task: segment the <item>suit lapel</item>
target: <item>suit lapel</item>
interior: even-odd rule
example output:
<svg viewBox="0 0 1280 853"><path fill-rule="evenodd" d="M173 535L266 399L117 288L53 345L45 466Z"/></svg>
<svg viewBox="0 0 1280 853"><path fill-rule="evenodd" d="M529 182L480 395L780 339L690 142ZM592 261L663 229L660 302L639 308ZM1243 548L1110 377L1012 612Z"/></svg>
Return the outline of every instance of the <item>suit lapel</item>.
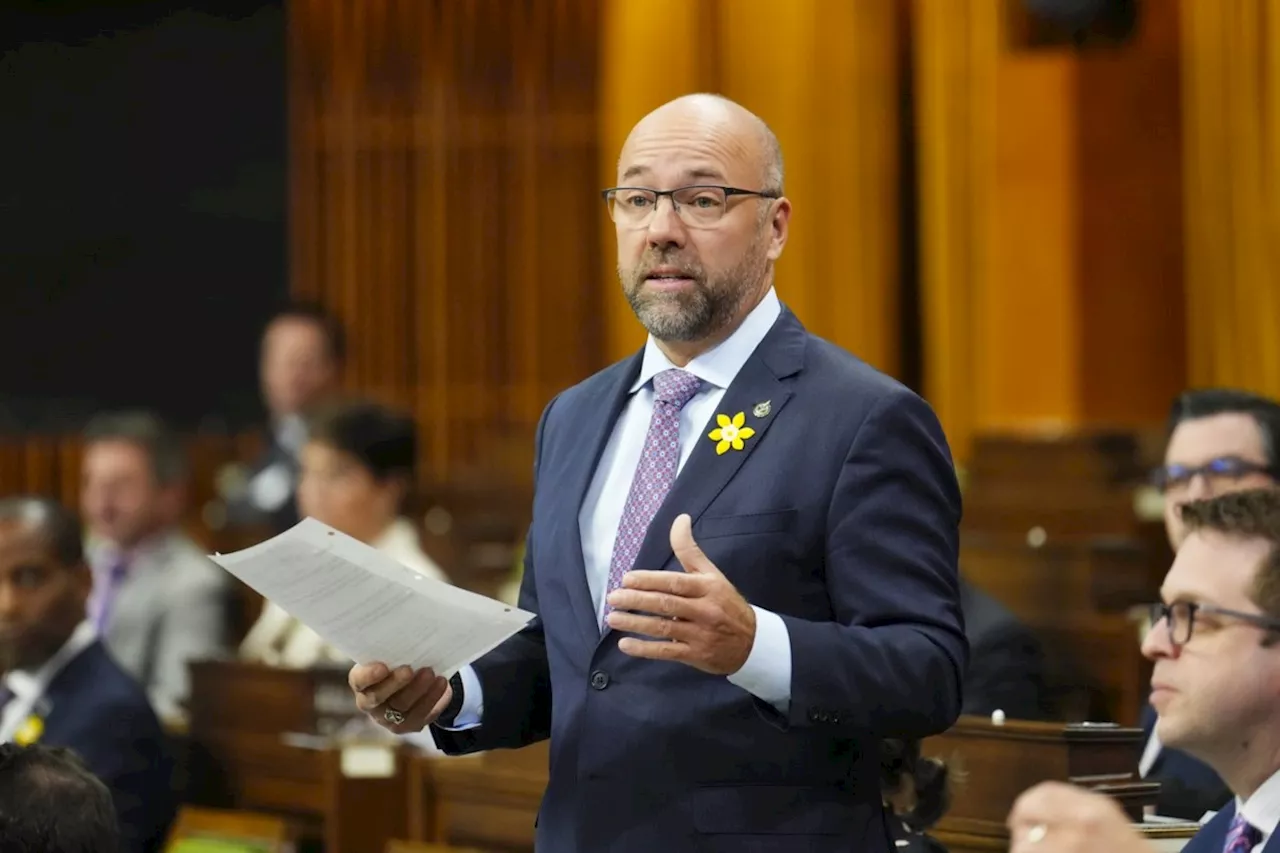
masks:
<svg viewBox="0 0 1280 853"><path fill-rule="evenodd" d="M558 480L564 487L565 512L571 515L572 523L557 528L572 539L562 543L559 549L572 555L566 580L572 608L587 646L594 647L600 640L600 625L589 589L582 546L582 532L579 520L583 502L591 485L597 466L623 408L630 397L629 390L639 371L643 358L642 351L624 364L612 384L602 383L600 391L583 400L578 411L569 416L569 422L581 425L571 443L584 452L570 455L570 463Z"/></svg>
<svg viewBox="0 0 1280 853"><path fill-rule="evenodd" d="M661 569L671 560L670 530L675 518L682 513L688 513L695 523L766 438L768 431L792 396L792 392L786 379L802 368L806 333L795 316L784 310L774 326L745 364L724 395L716 413L698 435L694 449L664 502L651 523L634 565L638 569ZM718 426L716 415L722 414L731 419L743 413L743 425L753 428L755 434L743 441L743 450L728 449L722 454L717 453L717 442L708 436Z"/></svg>

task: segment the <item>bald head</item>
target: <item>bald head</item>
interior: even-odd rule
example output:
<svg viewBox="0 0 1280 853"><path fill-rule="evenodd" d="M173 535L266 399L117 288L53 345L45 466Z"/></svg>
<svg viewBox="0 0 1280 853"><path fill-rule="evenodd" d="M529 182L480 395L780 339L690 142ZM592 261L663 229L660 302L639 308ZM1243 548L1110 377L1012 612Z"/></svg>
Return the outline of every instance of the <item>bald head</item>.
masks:
<svg viewBox="0 0 1280 853"><path fill-rule="evenodd" d="M698 93L679 97L653 110L635 125L623 146L618 165L620 184L626 184L629 155L654 140L660 140L686 133L719 140L728 153L741 159L751 172L757 185L743 188L779 195L783 193L784 168L781 147L775 134L761 118L734 101L717 94Z"/></svg>

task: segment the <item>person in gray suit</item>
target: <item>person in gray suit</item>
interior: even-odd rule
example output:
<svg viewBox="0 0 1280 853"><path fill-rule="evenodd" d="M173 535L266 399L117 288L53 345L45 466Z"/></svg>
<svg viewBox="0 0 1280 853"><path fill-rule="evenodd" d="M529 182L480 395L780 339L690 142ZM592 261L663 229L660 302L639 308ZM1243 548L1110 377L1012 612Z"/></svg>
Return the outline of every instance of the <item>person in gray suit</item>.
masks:
<svg viewBox="0 0 1280 853"><path fill-rule="evenodd" d="M185 500L186 459L181 443L156 416L140 412L101 415L86 429L82 474L81 510L89 528L87 550L94 582L87 614L113 657L145 687L159 717L180 718L188 690L188 662L227 655L231 591L230 579L179 527Z"/></svg>

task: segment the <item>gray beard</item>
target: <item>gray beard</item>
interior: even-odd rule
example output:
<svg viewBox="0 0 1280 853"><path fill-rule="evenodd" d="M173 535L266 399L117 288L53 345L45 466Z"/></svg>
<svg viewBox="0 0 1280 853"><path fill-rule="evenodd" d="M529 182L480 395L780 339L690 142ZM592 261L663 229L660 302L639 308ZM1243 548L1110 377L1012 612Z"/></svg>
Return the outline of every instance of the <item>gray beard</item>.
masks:
<svg viewBox="0 0 1280 853"><path fill-rule="evenodd" d="M646 280L641 269L626 272L619 266L618 274L630 306L645 329L657 340L667 342L694 342L715 335L735 320L748 297L757 290L765 273L763 266L763 246L746 257L731 271L708 282L702 269L685 269L696 283L691 290L682 292L645 292L644 287Z"/></svg>

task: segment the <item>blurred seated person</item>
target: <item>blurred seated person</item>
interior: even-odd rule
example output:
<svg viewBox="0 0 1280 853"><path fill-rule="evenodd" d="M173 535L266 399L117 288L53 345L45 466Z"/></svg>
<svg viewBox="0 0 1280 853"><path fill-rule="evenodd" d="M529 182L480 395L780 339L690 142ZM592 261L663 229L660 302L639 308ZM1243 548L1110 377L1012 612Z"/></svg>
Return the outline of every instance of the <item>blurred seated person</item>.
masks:
<svg viewBox="0 0 1280 853"><path fill-rule="evenodd" d="M261 392L269 417L264 451L245 472L235 470L220 477L220 490L226 506L228 524L234 527L265 525L274 533L283 532L299 520L296 498L300 467L300 454L308 436L303 414L336 390L345 357L345 334L340 322L318 307L298 302L275 314L266 326L261 343L259 367Z"/></svg>
<svg viewBox="0 0 1280 853"><path fill-rule="evenodd" d="M122 849L119 829L109 791L70 750L36 745L25 747L5 743L0 750L0 849L28 853L117 853Z"/></svg>
<svg viewBox="0 0 1280 853"><path fill-rule="evenodd" d="M961 604L970 651L968 667L963 684L962 714L989 716L998 709L1009 719L1038 720L1044 716L1043 684L1043 658L1040 644L1034 633L997 600L968 582L962 577L960 581Z"/></svg>
<svg viewBox="0 0 1280 853"><path fill-rule="evenodd" d="M1168 420L1164 464L1153 473L1153 483L1163 495L1166 531L1172 550L1177 551L1188 533L1179 514L1182 506L1190 501L1261 487L1276 487L1280 470L1280 403L1246 391L1222 388L1188 390L1173 402ZM1183 752L1163 748L1157 732L1157 714L1149 704L1143 708L1141 723L1148 737L1138 766L1141 777L1162 783L1156 812L1193 821L1222 807L1230 798L1230 791L1218 774L1203 762Z"/></svg>
<svg viewBox="0 0 1280 853"><path fill-rule="evenodd" d="M161 718L181 718L189 689L188 662L227 655L232 601L232 581L179 526L185 509L187 464L183 443L155 415L141 412L102 415L86 427L82 472L81 509L88 526L88 554L95 581L88 608L92 626L120 665L144 686Z"/></svg>
<svg viewBox="0 0 1280 853"><path fill-rule="evenodd" d="M401 515L405 500L413 485L417 448L413 419L374 402L340 400L320 409L308 422L308 440L301 453L302 466L298 497L301 512L374 547L413 570L437 580L448 581L441 569L423 552L415 525ZM325 662L349 664L349 660L278 606L269 603L241 645L241 655L245 660L303 669Z"/></svg>
<svg viewBox="0 0 1280 853"><path fill-rule="evenodd" d="M881 783L885 804L890 813L891 835L898 850L907 853L947 853L946 847L926 833L944 816L950 804L949 774L947 766L940 760L922 758L919 740L885 739L880 744Z"/></svg>
<svg viewBox="0 0 1280 853"><path fill-rule="evenodd" d="M166 737L142 687L118 665L100 641L84 613L94 580L85 562L80 525L72 514L54 502L33 498L0 498L0 672L0 743L70 748L110 791L126 853L152 853L161 849L177 807L171 788L173 768ZM103 821L95 812L93 787L81 778L74 807L41 806L57 816L59 832L88 832ZM51 773L50 762L35 754L14 759L0 774L0 811L20 794L3 786L16 784L15 775L26 775L33 796L41 763ZM91 850L95 847L28 847L16 842L18 831L38 832L30 824L11 835L0 818L0 850Z"/></svg>

